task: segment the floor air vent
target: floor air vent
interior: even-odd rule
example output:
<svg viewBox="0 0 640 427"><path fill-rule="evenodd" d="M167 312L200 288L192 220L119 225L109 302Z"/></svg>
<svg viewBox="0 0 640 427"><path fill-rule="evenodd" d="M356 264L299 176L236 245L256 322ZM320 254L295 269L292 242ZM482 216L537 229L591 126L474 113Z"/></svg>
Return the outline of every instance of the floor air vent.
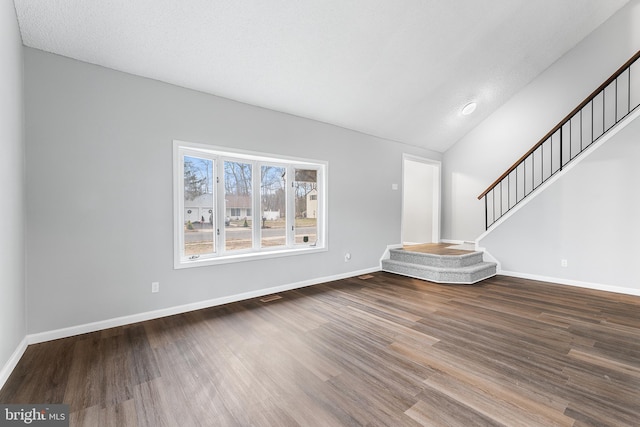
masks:
<svg viewBox="0 0 640 427"><path fill-rule="evenodd" d="M281 299L282 298L280 295L274 294L275 295L271 295L261 298L260 300L261 302L266 303Z"/></svg>

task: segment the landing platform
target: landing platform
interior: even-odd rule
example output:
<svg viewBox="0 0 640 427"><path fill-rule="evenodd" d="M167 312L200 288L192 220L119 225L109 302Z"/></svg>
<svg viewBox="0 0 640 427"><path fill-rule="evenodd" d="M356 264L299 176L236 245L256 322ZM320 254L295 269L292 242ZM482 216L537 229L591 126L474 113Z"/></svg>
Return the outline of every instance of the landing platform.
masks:
<svg viewBox="0 0 640 427"><path fill-rule="evenodd" d="M496 263L483 262L483 253L478 251L463 249L451 248L455 245L439 243L433 244L408 245L400 249L390 249L389 254L389 259L382 260L382 270L393 273L439 283L462 284L473 284L496 275Z"/></svg>
<svg viewBox="0 0 640 427"><path fill-rule="evenodd" d="M447 243L424 243L426 244L410 245L404 245L402 249L406 251L413 252L426 253L436 255L462 255L467 254L475 251L472 249L460 249L458 248L464 245L458 245Z"/></svg>

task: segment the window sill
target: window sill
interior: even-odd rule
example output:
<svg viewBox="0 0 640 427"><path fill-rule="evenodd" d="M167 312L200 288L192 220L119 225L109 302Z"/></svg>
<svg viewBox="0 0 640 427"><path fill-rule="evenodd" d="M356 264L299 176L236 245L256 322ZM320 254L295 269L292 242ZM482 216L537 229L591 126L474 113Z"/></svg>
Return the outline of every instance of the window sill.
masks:
<svg viewBox="0 0 640 427"><path fill-rule="evenodd" d="M275 258L294 256L328 251L328 247L312 247L290 248L279 250L255 252L249 252L238 254L228 255L191 260L174 260L174 269L182 269L196 267L200 267L224 264L244 262Z"/></svg>

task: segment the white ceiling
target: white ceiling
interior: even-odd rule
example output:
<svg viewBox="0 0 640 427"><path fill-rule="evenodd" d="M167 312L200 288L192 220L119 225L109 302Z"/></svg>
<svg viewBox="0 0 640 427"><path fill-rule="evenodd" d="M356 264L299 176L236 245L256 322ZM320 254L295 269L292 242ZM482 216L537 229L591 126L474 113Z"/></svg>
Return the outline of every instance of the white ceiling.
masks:
<svg viewBox="0 0 640 427"><path fill-rule="evenodd" d="M252 104L443 152L620 8L629 0L215 0L14 0L24 45L99 65ZM480 103L473 115L461 117L460 108L471 99Z"/></svg>

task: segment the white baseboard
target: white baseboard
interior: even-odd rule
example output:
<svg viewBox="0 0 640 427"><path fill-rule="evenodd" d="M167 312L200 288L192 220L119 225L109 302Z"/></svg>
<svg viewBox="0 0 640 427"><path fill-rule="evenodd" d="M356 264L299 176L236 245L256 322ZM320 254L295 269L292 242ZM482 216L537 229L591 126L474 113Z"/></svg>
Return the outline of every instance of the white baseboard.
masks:
<svg viewBox="0 0 640 427"><path fill-rule="evenodd" d="M462 244L465 243L465 242L461 240L449 239L441 239L441 243L445 243L454 245L458 244Z"/></svg>
<svg viewBox="0 0 640 427"><path fill-rule="evenodd" d="M0 371L0 389L2 388L17 365L20 359L26 350L28 343L27 337L24 337L18 346L9 359L5 364Z"/></svg>
<svg viewBox="0 0 640 427"><path fill-rule="evenodd" d="M379 266L321 278L314 279L233 295L172 307L89 323L65 328L27 335L26 344L34 344L77 335L154 319L240 301L286 291L361 275L379 271Z"/></svg>
<svg viewBox="0 0 640 427"><path fill-rule="evenodd" d="M527 279L558 284L590 289L637 296L640 296L640 289L635 289L623 287L602 284L559 278L523 273L502 270L498 270L498 274L507 276Z"/></svg>
<svg viewBox="0 0 640 427"><path fill-rule="evenodd" d="M476 242L474 241L457 240L453 239L441 239L441 243L451 244L453 245L472 244L476 244Z"/></svg>

